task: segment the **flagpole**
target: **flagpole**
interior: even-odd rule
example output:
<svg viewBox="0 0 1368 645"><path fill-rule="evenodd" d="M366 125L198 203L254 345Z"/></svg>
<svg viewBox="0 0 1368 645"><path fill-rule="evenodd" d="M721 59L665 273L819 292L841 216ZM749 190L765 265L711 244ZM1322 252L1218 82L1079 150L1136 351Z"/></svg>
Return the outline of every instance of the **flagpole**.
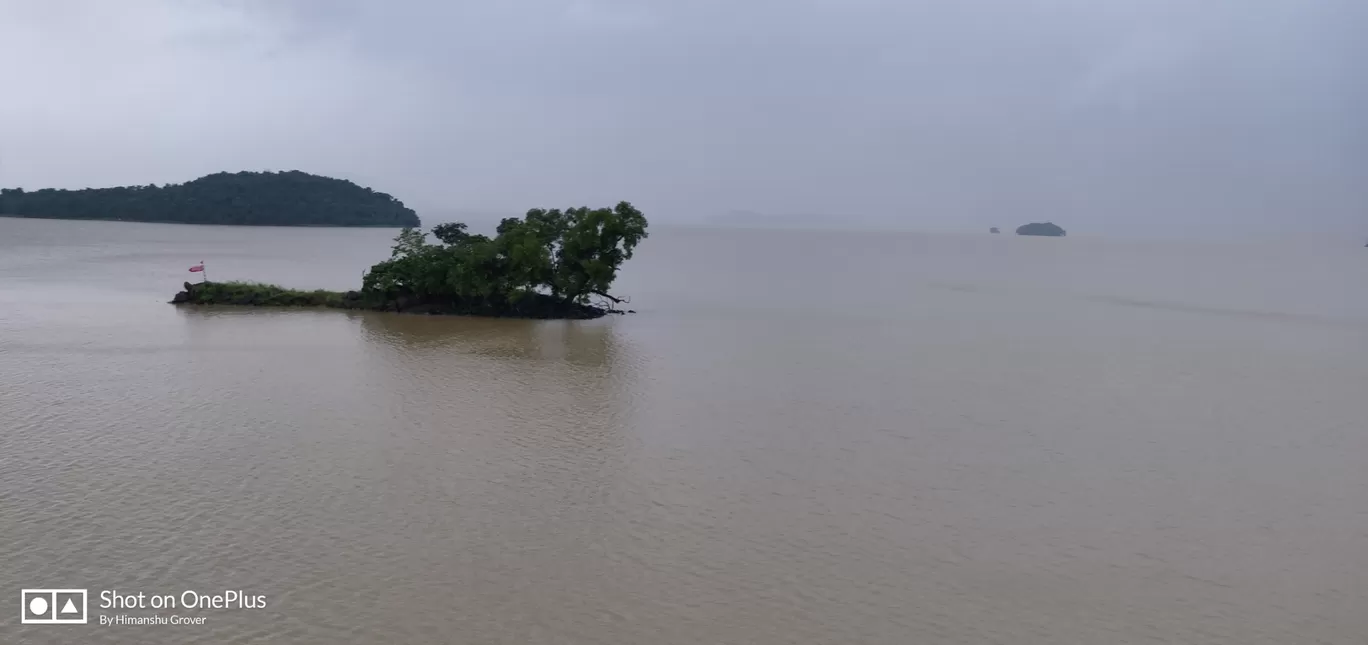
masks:
<svg viewBox="0 0 1368 645"><path fill-rule="evenodd" d="M203 260L201 260L201 265L202 283L207 283L207 270L204 268L205 264Z"/></svg>

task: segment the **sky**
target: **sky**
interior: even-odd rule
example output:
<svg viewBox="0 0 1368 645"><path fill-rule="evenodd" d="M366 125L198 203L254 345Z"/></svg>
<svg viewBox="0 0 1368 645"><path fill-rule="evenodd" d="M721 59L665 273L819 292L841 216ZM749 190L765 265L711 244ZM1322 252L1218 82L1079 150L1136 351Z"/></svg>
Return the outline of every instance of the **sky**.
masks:
<svg viewBox="0 0 1368 645"><path fill-rule="evenodd" d="M535 206L605 205L629 199L657 222L707 222L741 211L912 229L976 230L1050 219L1075 232L1203 235L1228 231L1368 234L1368 38L1368 2L1358 0L187 0L0 0L0 186L68 188L178 182L221 170L299 170L350 179L397 196L432 221L456 212L518 213Z"/></svg>

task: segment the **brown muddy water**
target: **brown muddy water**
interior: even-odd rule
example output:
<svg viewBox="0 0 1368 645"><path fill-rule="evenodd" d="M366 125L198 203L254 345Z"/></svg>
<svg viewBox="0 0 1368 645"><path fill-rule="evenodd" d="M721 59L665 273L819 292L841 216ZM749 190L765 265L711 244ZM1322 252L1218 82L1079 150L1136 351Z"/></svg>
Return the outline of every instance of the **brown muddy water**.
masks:
<svg viewBox="0 0 1368 645"><path fill-rule="evenodd" d="M587 322L530 322L308 311L180 309L165 303L202 259L212 279L255 279L302 287L354 288L366 266L386 256L393 231L238 228L0 219L0 643L790 644L1368 644L1368 252L1352 243L1199 243L1007 236L656 229L618 283L638 315ZM23 588L88 589L87 625L21 625ZM263 596L265 608L101 609L101 594ZM200 625L100 625L102 619L203 617Z"/></svg>

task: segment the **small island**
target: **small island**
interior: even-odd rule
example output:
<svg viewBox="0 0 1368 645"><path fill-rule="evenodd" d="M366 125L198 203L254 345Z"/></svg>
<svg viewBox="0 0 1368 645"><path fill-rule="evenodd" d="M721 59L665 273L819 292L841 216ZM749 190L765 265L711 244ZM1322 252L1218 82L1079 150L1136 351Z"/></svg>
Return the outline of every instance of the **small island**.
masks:
<svg viewBox="0 0 1368 645"><path fill-rule="evenodd" d="M999 234L1001 230L997 227L991 227L989 232L992 234Z"/></svg>
<svg viewBox="0 0 1368 645"><path fill-rule="evenodd" d="M291 307L320 307L431 314L531 318L589 319L613 313L633 313L615 307L628 301L608 293L622 263L632 258L636 245L648 236L646 216L626 201L612 208L531 209L523 218L506 218L499 224L495 237L469 233L464 222L439 224L430 231L436 242L417 229L406 228L395 238L391 258L374 265L364 276L360 291L294 291L277 286L243 282L184 283L184 290L174 296L173 304Z"/></svg>
<svg viewBox="0 0 1368 645"><path fill-rule="evenodd" d="M214 173L182 184L175 184L70 190L50 188L29 192L21 188L0 189L0 216L37 218L260 226L415 227L422 225L417 214L393 196L347 181L298 171Z"/></svg>
<svg viewBox="0 0 1368 645"><path fill-rule="evenodd" d="M1062 228L1050 222L1043 223L1030 223L1017 228L1016 235L1035 236L1047 236L1062 237L1066 236L1066 231Z"/></svg>

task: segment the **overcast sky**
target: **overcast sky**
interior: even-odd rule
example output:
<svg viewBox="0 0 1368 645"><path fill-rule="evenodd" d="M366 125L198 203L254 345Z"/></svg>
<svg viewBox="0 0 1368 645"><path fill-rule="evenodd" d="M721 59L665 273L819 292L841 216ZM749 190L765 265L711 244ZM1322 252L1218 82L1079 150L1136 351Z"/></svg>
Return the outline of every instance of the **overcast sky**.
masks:
<svg viewBox="0 0 1368 645"><path fill-rule="evenodd" d="M1048 218L1081 232L1284 230L1368 233L1368 1L1353 0L0 0L0 186L75 187L178 182L219 170L297 169L347 178L393 194L420 211L520 211L539 205L605 204L628 198L658 221L698 221L732 210L841 216L914 228L972 229Z"/></svg>

